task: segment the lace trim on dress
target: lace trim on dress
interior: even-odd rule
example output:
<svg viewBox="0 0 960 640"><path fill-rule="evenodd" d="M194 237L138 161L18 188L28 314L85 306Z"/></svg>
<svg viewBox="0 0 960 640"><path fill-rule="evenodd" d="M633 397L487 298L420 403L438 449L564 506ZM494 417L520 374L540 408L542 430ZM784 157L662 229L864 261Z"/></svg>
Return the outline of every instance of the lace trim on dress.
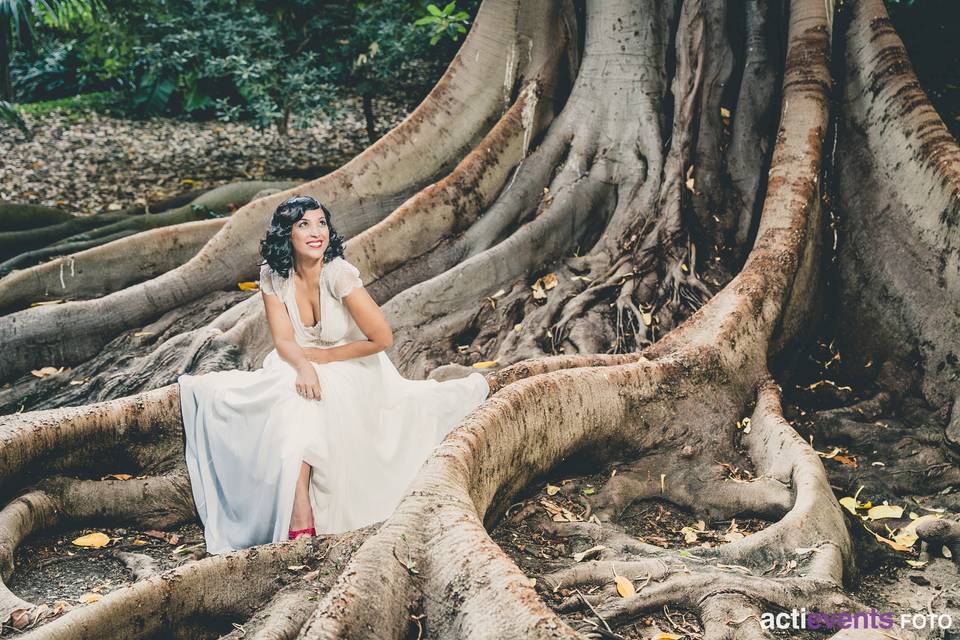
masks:
<svg viewBox="0 0 960 640"><path fill-rule="evenodd" d="M341 300L357 287L362 287L363 285L359 270L343 258L340 267L334 275L333 288L333 292L337 299Z"/></svg>
<svg viewBox="0 0 960 640"><path fill-rule="evenodd" d="M272 279L274 271L267 264L263 264L260 269L259 282L259 287L262 292L269 294L276 294L276 290Z"/></svg>
<svg viewBox="0 0 960 640"><path fill-rule="evenodd" d="M358 269L343 257L328 264L323 268L333 268L331 287L332 292L338 301L341 300L357 287L362 287L363 283ZM263 264L260 269L259 282L260 290L268 294L277 294L278 285L277 281L278 277L268 264Z"/></svg>

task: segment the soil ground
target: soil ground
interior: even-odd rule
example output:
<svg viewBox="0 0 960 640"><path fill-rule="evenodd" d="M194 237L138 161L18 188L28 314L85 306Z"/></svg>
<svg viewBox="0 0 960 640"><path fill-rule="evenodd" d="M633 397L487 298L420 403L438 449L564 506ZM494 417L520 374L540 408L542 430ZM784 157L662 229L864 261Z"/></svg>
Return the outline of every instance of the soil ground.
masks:
<svg viewBox="0 0 960 640"><path fill-rule="evenodd" d="M339 116L317 122L312 126L281 137L274 129L258 130L245 123L201 122L162 117L141 121L121 119L93 111L76 113L58 109L41 117L25 114L25 118L34 135L31 141L14 128L5 128L0 136L0 200L56 207L80 216L132 207L143 201L153 202L196 189L205 189L241 180L306 180L316 178L346 163L369 145L359 100L347 98L336 105ZM382 134L400 122L408 113L406 107L383 100L375 103L378 131Z"/></svg>

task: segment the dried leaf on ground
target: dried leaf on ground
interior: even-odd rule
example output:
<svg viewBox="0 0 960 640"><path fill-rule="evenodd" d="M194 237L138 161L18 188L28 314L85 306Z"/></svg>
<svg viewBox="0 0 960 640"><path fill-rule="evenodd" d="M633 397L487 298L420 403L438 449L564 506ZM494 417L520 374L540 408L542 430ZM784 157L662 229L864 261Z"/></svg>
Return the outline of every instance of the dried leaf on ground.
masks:
<svg viewBox="0 0 960 640"><path fill-rule="evenodd" d="M92 548L101 548L110 543L110 537L100 531L73 539L72 544L83 547Z"/></svg>
<svg viewBox="0 0 960 640"><path fill-rule="evenodd" d="M32 375L38 378L42 378L61 373L64 369L64 367L60 367L58 368L50 366L46 366L39 369L33 370L31 371Z"/></svg>
<svg viewBox="0 0 960 640"><path fill-rule="evenodd" d="M637 593L633 584L630 580L623 576L617 575L615 579L616 588L619 595L624 598L632 596Z"/></svg>

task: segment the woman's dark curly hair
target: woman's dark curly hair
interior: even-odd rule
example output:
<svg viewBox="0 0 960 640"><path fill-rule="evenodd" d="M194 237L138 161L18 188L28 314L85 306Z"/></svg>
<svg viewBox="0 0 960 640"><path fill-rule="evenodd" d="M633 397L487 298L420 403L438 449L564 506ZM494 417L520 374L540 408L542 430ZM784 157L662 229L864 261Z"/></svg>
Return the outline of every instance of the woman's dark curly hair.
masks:
<svg viewBox="0 0 960 640"><path fill-rule="evenodd" d="M279 205L273 215L266 236L260 243L260 253L264 261L275 272L286 279L293 265L293 250L291 240L292 226L302 218L306 211L321 209L324 213L329 233L329 241L323 257L324 264L344 254L343 247L344 238L335 231L331 220L332 214L324 205L312 197L295 195Z"/></svg>

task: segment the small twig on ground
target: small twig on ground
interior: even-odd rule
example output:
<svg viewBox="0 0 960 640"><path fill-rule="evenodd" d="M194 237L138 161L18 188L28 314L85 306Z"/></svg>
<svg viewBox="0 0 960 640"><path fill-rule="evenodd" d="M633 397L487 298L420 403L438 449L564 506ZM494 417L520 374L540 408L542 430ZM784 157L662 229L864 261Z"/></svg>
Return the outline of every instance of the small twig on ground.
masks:
<svg viewBox="0 0 960 640"><path fill-rule="evenodd" d="M609 633L613 633L611 628L607 623L583 594L579 589L574 590L580 598L583 603L591 610L596 617L604 626Z"/></svg>

